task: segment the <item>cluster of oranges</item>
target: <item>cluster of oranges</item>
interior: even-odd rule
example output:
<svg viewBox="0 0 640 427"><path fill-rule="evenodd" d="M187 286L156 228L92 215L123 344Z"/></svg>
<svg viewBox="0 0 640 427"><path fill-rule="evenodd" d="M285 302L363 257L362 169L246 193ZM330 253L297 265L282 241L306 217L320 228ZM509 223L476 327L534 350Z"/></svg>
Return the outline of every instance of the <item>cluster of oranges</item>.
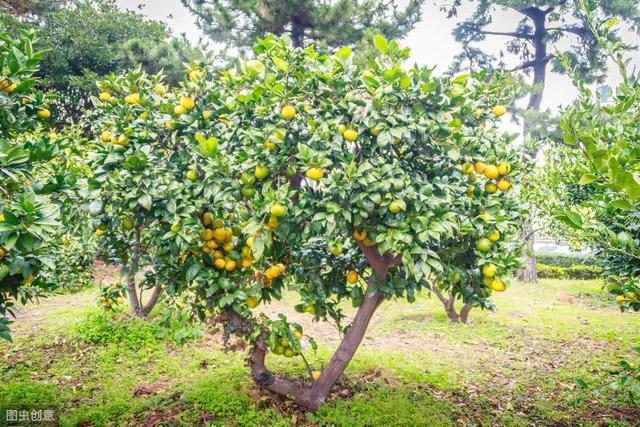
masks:
<svg viewBox="0 0 640 427"><path fill-rule="evenodd" d="M205 212L202 217L202 222L205 227L200 234L201 239L204 243L201 250L197 249L192 250L193 256L198 256L202 252L209 254L214 258L214 267L218 270L232 272L236 270L238 266L244 269L251 267L253 259L249 242L251 238L247 239L247 244L239 251L236 249L239 243L242 233L239 227L227 225L223 219L215 218L211 212Z"/></svg>
<svg viewBox="0 0 640 427"><path fill-rule="evenodd" d="M469 176L469 180L472 184L468 185L467 190L468 197L473 197L480 194L480 188L475 185L479 175L487 178L484 188L484 191L489 194L495 193L499 190L505 192L511 188L512 184L506 176L511 172L511 164L507 162L500 162L497 166L492 164L486 165L480 161L473 164L469 162L464 162L461 167L462 173Z"/></svg>
<svg viewBox="0 0 640 427"><path fill-rule="evenodd" d="M295 356L299 354L292 349L286 337L281 336L276 339L276 344L270 348L273 353L277 355L281 355L290 358ZM302 339L303 335L302 331L294 328L293 333L299 340Z"/></svg>
<svg viewBox="0 0 640 427"><path fill-rule="evenodd" d="M492 288L494 291L501 292L506 290L506 285L497 275L497 267L494 263L490 263L482 267L483 283L488 286Z"/></svg>

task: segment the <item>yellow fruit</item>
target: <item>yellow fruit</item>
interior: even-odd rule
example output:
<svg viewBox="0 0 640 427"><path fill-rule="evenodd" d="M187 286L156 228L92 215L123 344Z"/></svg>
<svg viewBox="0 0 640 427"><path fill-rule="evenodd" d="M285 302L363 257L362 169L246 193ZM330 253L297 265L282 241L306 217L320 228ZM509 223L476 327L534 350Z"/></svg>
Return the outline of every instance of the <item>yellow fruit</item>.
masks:
<svg viewBox="0 0 640 427"><path fill-rule="evenodd" d="M222 251L218 250L215 250L211 252L211 253L214 259L224 259L224 255ZM206 246L209 247L209 245Z"/></svg>
<svg viewBox="0 0 640 427"><path fill-rule="evenodd" d="M226 238L227 238L227 234L224 228L218 228L213 231L213 238L219 242L225 242Z"/></svg>
<svg viewBox="0 0 640 427"><path fill-rule="evenodd" d="M1 260L6 256L7 252L5 248L1 247L0 248L0 260Z"/></svg>
<svg viewBox="0 0 640 427"><path fill-rule="evenodd" d="M503 281L498 278L495 278L491 283L491 287L494 291L498 292L502 292L506 290L506 285Z"/></svg>
<svg viewBox="0 0 640 427"><path fill-rule="evenodd" d="M139 118L142 120L147 120L148 118L148 112L144 111L144 112L140 114Z"/></svg>
<svg viewBox="0 0 640 427"><path fill-rule="evenodd" d="M203 111L202 116L204 120L208 120L212 115L212 112L210 111Z"/></svg>
<svg viewBox="0 0 640 427"><path fill-rule="evenodd" d="M246 247L247 245L250 249L252 246L252 244L255 238L254 236L249 236L251 237L247 238L246 243Z"/></svg>
<svg viewBox="0 0 640 427"><path fill-rule="evenodd" d="M467 190L466 192L468 197L473 198L474 196L475 187L471 185L469 185L468 187L467 185Z"/></svg>
<svg viewBox="0 0 640 427"><path fill-rule="evenodd" d="M353 271L350 271L347 275L346 279L348 284L353 284L357 283L359 277L357 272Z"/></svg>
<svg viewBox="0 0 640 427"><path fill-rule="evenodd" d="M248 308L252 309L257 307L259 305L259 301L258 298L254 297L248 297L246 303Z"/></svg>
<svg viewBox="0 0 640 427"><path fill-rule="evenodd" d="M498 170L500 175L506 175L511 171L511 167L510 163L506 162L500 162L498 166Z"/></svg>
<svg viewBox="0 0 640 427"><path fill-rule="evenodd" d="M180 106L184 108L186 110L192 110L195 106L195 104L194 99L188 96L183 96L180 102Z"/></svg>
<svg viewBox="0 0 640 427"><path fill-rule="evenodd" d="M229 272L231 272L235 270L237 266L237 265L236 261L232 260L228 260L225 264L225 270Z"/></svg>
<svg viewBox="0 0 640 427"><path fill-rule="evenodd" d="M117 139L115 143L117 145L123 146L123 147L128 145L129 143L129 139L128 137L124 135L120 135Z"/></svg>
<svg viewBox="0 0 640 427"><path fill-rule="evenodd" d="M207 226L212 224L214 220L213 214L210 212L204 212L202 220L204 225L208 225Z"/></svg>
<svg viewBox="0 0 640 427"><path fill-rule="evenodd" d="M101 92L99 95L99 99L102 101L108 101L112 99L112 97L110 93L106 92Z"/></svg>
<svg viewBox="0 0 640 427"><path fill-rule="evenodd" d="M207 242L206 246L210 249L218 249L219 247L218 243L217 243L212 239L208 241Z"/></svg>
<svg viewBox="0 0 640 427"><path fill-rule="evenodd" d="M281 217L285 215L286 213L286 209L283 205L279 204L275 204L271 206L270 211L271 215L275 217Z"/></svg>
<svg viewBox="0 0 640 427"><path fill-rule="evenodd" d="M183 106L179 105L174 108L174 113L177 115L181 115L185 113L186 111L186 110Z"/></svg>
<svg viewBox="0 0 640 427"><path fill-rule="evenodd" d="M175 233L177 233L180 229L180 225L176 224L173 224L171 227L171 231Z"/></svg>
<svg viewBox="0 0 640 427"><path fill-rule="evenodd" d="M139 93L134 93L125 97L125 102L131 105L139 104L140 100L140 96Z"/></svg>
<svg viewBox="0 0 640 427"><path fill-rule="evenodd" d="M37 111L37 116L42 119L48 119L51 115L50 111L47 109L41 109Z"/></svg>
<svg viewBox="0 0 640 427"><path fill-rule="evenodd" d="M493 219L493 218L490 214L486 213L482 213L477 216L482 219L485 223L490 223Z"/></svg>
<svg viewBox="0 0 640 427"><path fill-rule="evenodd" d="M497 188L499 188L502 192L506 191L511 187L511 183L508 179L504 178L497 183Z"/></svg>
<svg viewBox="0 0 640 427"><path fill-rule="evenodd" d="M241 267L244 269L251 267L253 260L250 258L246 258L248 259L243 259L241 262Z"/></svg>
<svg viewBox="0 0 640 427"><path fill-rule="evenodd" d="M497 230L496 230L488 237L490 241L495 242L499 240L501 236L500 232Z"/></svg>
<svg viewBox="0 0 640 427"><path fill-rule="evenodd" d="M310 179L315 181L319 181L324 175L323 169L315 167L311 167L313 168L309 168L306 172L306 177Z"/></svg>
<svg viewBox="0 0 640 427"><path fill-rule="evenodd" d="M363 244L367 247L371 247L375 246L376 243L375 240L374 240L367 238L363 240Z"/></svg>
<svg viewBox="0 0 640 427"><path fill-rule="evenodd" d="M1 222L5 221L5 217L4 214L0 214L0 222Z"/></svg>
<svg viewBox="0 0 640 427"><path fill-rule="evenodd" d="M390 212L394 213L394 214L399 212L402 208L401 203L399 200L396 200L391 202L388 208Z"/></svg>
<svg viewBox="0 0 640 427"><path fill-rule="evenodd" d="M502 105L497 105L492 108L492 112L495 116L499 117L505 114L507 110L506 111L506 107Z"/></svg>
<svg viewBox="0 0 640 427"><path fill-rule="evenodd" d="M204 73L200 70L194 70L189 73L189 79L190 81L195 83L196 82L201 78L202 78Z"/></svg>
<svg viewBox="0 0 640 427"><path fill-rule="evenodd" d="M223 249L225 252L229 252L234 250L234 246L232 244L228 243L223 246Z"/></svg>
<svg viewBox="0 0 640 427"><path fill-rule="evenodd" d="M162 96L166 95L167 91L167 89L164 85L160 84L158 84L154 87L154 90L158 95Z"/></svg>
<svg viewBox="0 0 640 427"><path fill-rule="evenodd" d="M492 182L487 182L485 185L485 191L490 194L497 192L498 188L496 184Z"/></svg>
<svg viewBox="0 0 640 427"><path fill-rule="evenodd" d="M353 238L358 241L364 241L367 237L367 231L365 230L360 231L356 230L354 230L353 234Z"/></svg>
<svg viewBox="0 0 640 427"><path fill-rule="evenodd" d="M286 120L291 120L295 117L296 113L296 109L292 106L291 105L287 105L282 108L281 113L282 117Z"/></svg>
<svg viewBox="0 0 640 427"><path fill-rule="evenodd" d="M304 110L308 112L312 110L313 110L313 106L308 104L307 103L304 107Z"/></svg>
<svg viewBox="0 0 640 427"><path fill-rule="evenodd" d="M319 378L321 374L321 372L317 371L313 370L315 371L312 371L311 376L313 380L313 381L317 381Z"/></svg>
<svg viewBox="0 0 640 427"><path fill-rule="evenodd" d="M486 177L490 179L494 179L498 178L500 174L499 173L498 168L494 165L487 165L483 173Z"/></svg>
<svg viewBox="0 0 640 427"><path fill-rule="evenodd" d="M497 268L495 264L486 264L482 269L482 274L486 277L491 277L491 278L495 276L497 272Z"/></svg>
<svg viewBox="0 0 640 427"><path fill-rule="evenodd" d="M187 170L186 177L188 180L193 182L198 180L199 178L199 174L197 170L192 169L188 171Z"/></svg>
<svg viewBox="0 0 640 427"><path fill-rule="evenodd" d="M216 269L221 270L225 269L226 263L226 261L222 258L218 258L214 260L214 265Z"/></svg>
<svg viewBox="0 0 640 427"><path fill-rule="evenodd" d="M476 173L481 174L483 173L486 167L483 162L478 162L474 165L474 169Z"/></svg>
<svg viewBox="0 0 640 427"><path fill-rule="evenodd" d="M306 307L304 311L307 313L314 315L316 314L315 306L314 305L310 305Z"/></svg>
<svg viewBox="0 0 640 427"><path fill-rule="evenodd" d="M176 121L172 119L173 120L170 120L165 123L165 127L170 130L176 129L175 128Z"/></svg>
<svg viewBox="0 0 640 427"><path fill-rule="evenodd" d="M110 141L112 136L110 132L105 130L105 131L102 132L100 137L103 142L107 142Z"/></svg>
<svg viewBox="0 0 640 427"><path fill-rule="evenodd" d="M355 130L351 129L349 129L345 131L343 135L344 139L348 141L353 142L357 140L358 134Z"/></svg>
<svg viewBox="0 0 640 427"><path fill-rule="evenodd" d="M201 236L202 240L207 241L208 241L212 240L214 235L212 230L208 229L202 231Z"/></svg>
<svg viewBox="0 0 640 427"><path fill-rule="evenodd" d="M345 125L341 124L338 125L338 130L341 135L343 136L347 129Z"/></svg>
<svg viewBox="0 0 640 427"><path fill-rule="evenodd" d="M636 294L634 292L630 292L626 294L627 299L632 300L636 300L637 298Z"/></svg>
<svg viewBox="0 0 640 427"><path fill-rule="evenodd" d="M617 295L616 297L616 301L620 304L621 304L626 300L625 296L621 295Z"/></svg>
<svg viewBox="0 0 640 427"><path fill-rule="evenodd" d="M269 173L269 169L265 166L261 165L257 165L254 170L254 176L258 179L264 179Z"/></svg>
<svg viewBox="0 0 640 427"><path fill-rule="evenodd" d="M463 174L469 175L473 173L474 171L474 165L468 162L466 162L461 165L461 170Z"/></svg>

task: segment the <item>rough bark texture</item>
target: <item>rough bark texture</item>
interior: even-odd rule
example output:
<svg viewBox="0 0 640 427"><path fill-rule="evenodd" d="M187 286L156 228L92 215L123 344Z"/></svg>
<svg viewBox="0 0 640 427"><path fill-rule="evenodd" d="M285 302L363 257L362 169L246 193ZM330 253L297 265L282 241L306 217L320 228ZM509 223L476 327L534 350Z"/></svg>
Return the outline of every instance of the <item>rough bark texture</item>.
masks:
<svg viewBox="0 0 640 427"><path fill-rule="evenodd" d="M133 245L131 261L128 268L127 281L128 279L129 299L133 316L141 316L141 308L137 290L135 275L139 267L140 251L141 229L138 225L135 230L135 240Z"/></svg>
<svg viewBox="0 0 640 427"><path fill-rule="evenodd" d="M464 304L461 309L459 313L455 310L455 297L452 295L447 298L438 288L434 286L432 290L435 295L436 295L443 305L448 318L453 323L461 322L466 324L468 319L468 315L471 309L472 309L472 305L468 304Z"/></svg>
<svg viewBox="0 0 640 427"><path fill-rule="evenodd" d="M385 298L381 293L373 289L376 284L386 282L389 267L401 264L401 256L380 255L375 248L368 248L359 241L359 247L367 259L375 274L369 280L368 287L362 304L359 308L348 330L328 364L318 379L312 383L297 383L287 379L278 378L265 367L265 358L268 351L267 338L264 334L259 336L252 350L249 360L254 380L260 385L272 392L295 399L298 405L311 410L315 410L325 402L332 388L338 380L353 357L363 338L370 322L376 310Z"/></svg>

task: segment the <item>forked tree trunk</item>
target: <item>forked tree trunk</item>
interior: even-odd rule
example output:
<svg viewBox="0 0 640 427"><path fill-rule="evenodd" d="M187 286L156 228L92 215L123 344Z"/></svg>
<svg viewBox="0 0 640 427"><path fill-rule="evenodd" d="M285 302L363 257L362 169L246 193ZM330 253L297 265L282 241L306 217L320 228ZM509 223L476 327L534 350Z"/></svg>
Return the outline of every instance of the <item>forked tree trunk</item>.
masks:
<svg viewBox="0 0 640 427"><path fill-rule="evenodd" d="M432 289L433 293L436 295L443 305L448 318L453 323L461 322L466 324L468 319L468 315L470 311L473 307L471 304L465 303L461 309L459 313L455 310L455 298L452 294L447 298L435 285Z"/></svg>
<svg viewBox="0 0 640 427"><path fill-rule="evenodd" d="M139 268L141 235L141 228L139 225L135 230L135 239L132 251L132 255L127 274L127 282L131 311L134 316L139 317L147 316L153 309L162 293L162 289L160 286L156 286L153 290L149 300L144 306L141 300L142 292L138 295L135 276Z"/></svg>
<svg viewBox="0 0 640 427"><path fill-rule="evenodd" d="M255 343L250 356L249 361L253 377L256 383L277 394L293 398L297 404L314 411L325 402L332 388L338 380L351 360L362 341L372 318L376 310L385 298L379 291L371 291L377 283L386 283L389 267L401 264L401 256L380 255L375 248L369 248L358 242L359 247L367 259L375 274L369 280L367 290L362 304L359 308L349 328L327 366L323 371L318 379L312 383L297 383L288 379L278 378L265 367L265 359L268 349L266 334L260 335Z"/></svg>

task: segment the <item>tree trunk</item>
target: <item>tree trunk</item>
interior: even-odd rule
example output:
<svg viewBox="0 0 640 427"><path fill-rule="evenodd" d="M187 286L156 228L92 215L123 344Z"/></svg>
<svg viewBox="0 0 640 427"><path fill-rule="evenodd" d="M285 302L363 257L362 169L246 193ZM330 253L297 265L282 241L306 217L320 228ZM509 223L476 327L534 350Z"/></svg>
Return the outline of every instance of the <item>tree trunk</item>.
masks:
<svg viewBox="0 0 640 427"><path fill-rule="evenodd" d="M141 313L142 316L147 316L152 310L155 306L158 300L161 295L163 290L161 286L156 286L153 290L149 300L146 305L142 308Z"/></svg>
<svg viewBox="0 0 640 427"><path fill-rule="evenodd" d="M300 21L300 19L294 16L291 23L291 36L294 47L299 48L304 48L304 27Z"/></svg>
<svg viewBox="0 0 640 427"><path fill-rule="evenodd" d="M533 22L535 30L533 40L534 50L533 73L534 73L533 82L534 89L530 96L527 108L530 111L540 111L544 88L546 81L546 68L550 59L547 53L547 32L545 26L546 17L548 13L536 8L529 8L526 14ZM531 218L529 218L524 221L522 234L523 238L523 248L522 255L524 262L522 269L517 274L518 279L526 283L533 283L537 282L537 273L535 267L534 249L535 235L532 231ZM523 167L530 161L535 161L536 152L525 153L526 158L523 158ZM529 125L526 118L523 127L523 133L525 139L529 138Z"/></svg>
<svg viewBox="0 0 640 427"><path fill-rule="evenodd" d="M129 298L132 314L137 317L142 316L141 307L141 303L138 296L137 291L136 281L135 277L139 267L141 231L141 227L137 226L135 229L135 241L132 248L132 252L131 261L128 267L127 277Z"/></svg>
<svg viewBox="0 0 640 427"><path fill-rule="evenodd" d="M467 303L468 304L464 304L460 311L460 321L465 324L467 323L468 319L468 315L471 310L473 307L472 305Z"/></svg>
<svg viewBox="0 0 640 427"><path fill-rule="evenodd" d="M264 362L268 349L266 334L261 334L258 338L251 353L249 360L254 380L260 385L275 393L295 399L297 404L314 411L325 402L332 388L338 380L351 360L362 341L375 311L385 298L379 291L371 291L376 283L386 283L389 267L401 264L401 256L380 255L375 248L369 248L358 242L359 247L367 259L375 274L370 277L363 302L359 308L348 330L328 364L318 379L311 384L299 384L287 379L277 378L267 369Z"/></svg>

